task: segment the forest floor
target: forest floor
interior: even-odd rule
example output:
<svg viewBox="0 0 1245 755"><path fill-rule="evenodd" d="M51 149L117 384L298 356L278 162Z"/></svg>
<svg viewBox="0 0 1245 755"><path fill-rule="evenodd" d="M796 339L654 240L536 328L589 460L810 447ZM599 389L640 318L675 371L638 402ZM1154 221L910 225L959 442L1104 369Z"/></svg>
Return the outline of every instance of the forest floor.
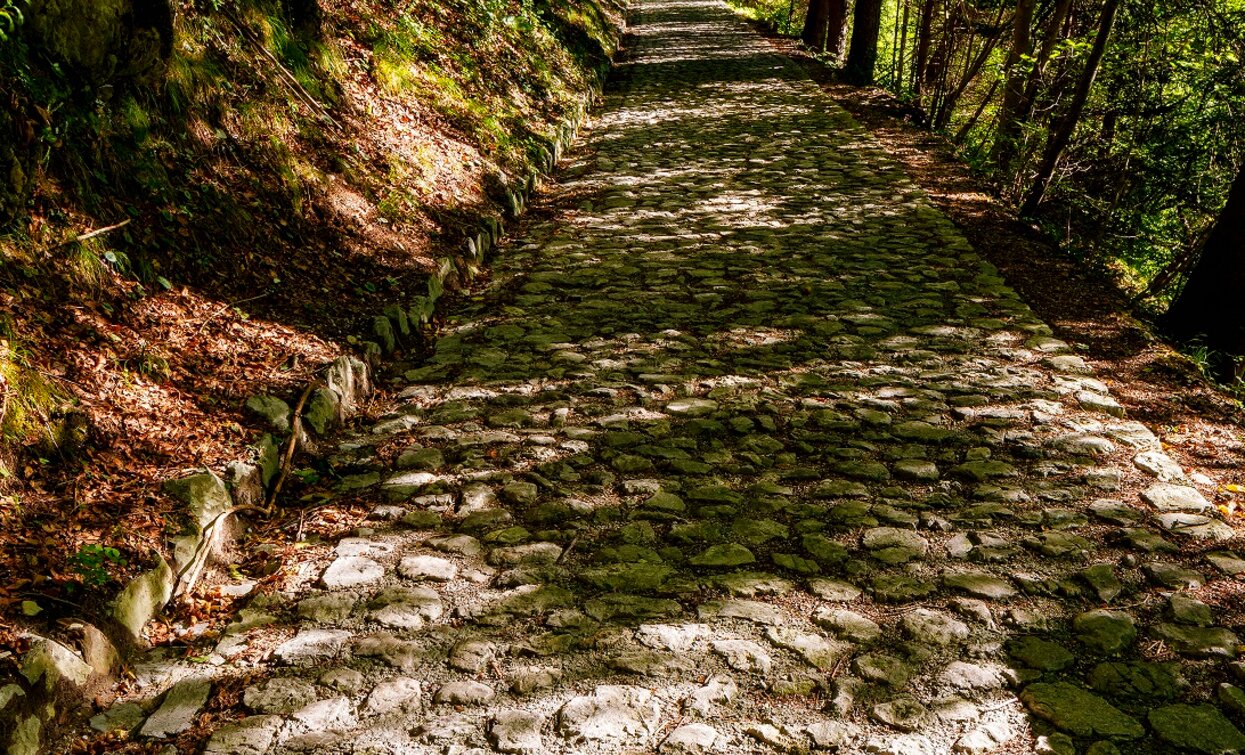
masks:
<svg viewBox="0 0 1245 755"><path fill-rule="evenodd" d="M324 26L315 42L289 38L274 4L247 8L238 18L203 7L179 14L178 51L160 93L81 116L71 106L57 107L57 128L65 132L20 229L0 237L0 566L0 673L13 672L27 645L24 631L65 636L62 619L100 619L118 588L153 564L185 522L184 506L161 492L162 483L204 467L219 470L241 456L271 428L243 406L249 397L268 394L293 402L307 381L335 357L357 349L373 317L424 292L439 259L456 256L483 216L500 216L497 175L526 176L527 145L550 129L587 95L594 66L603 66L613 30L612 5L552 2L540 31L481 18L488 8L475 2L412 2L398 15L391 2L322 0ZM386 79L385 71L413 64L440 77L430 82ZM315 109L291 91L282 64L293 69L314 95ZM229 607L227 602L183 607L199 616ZM399 356L422 347L421 334L399 341ZM74 421L80 434L67 442L57 428ZM163 97L167 90L190 100L174 107ZM93 124L85 135L71 131L76 118ZM86 241L74 237L100 228L113 229ZM111 548L111 559L92 554L89 548ZM153 638L177 640L153 625ZM56 167L86 165L61 176ZM93 168L95 158L114 173Z"/></svg>
<svg viewBox="0 0 1245 755"><path fill-rule="evenodd" d="M1080 320L1112 322L1102 311L1051 312L1062 339L987 257L1018 242L957 226L937 195L979 195L970 184L906 174L899 136L874 135L817 84L717 1L642 0L633 6L630 44L585 147L570 157L544 215L501 248L488 282L457 303L429 358L392 377L388 404L338 439L323 489L352 515L319 525L281 572L260 584L239 575L226 587L250 601L229 626L154 652L136 666L82 751L150 750L172 741L183 752L400 753L485 748L503 752L795 752L824 749L850 753L1214 752L1245 748L1238 632L1244 628L1240 523L1215 509L1231 500L1225 469L1179 465L1171 428L1136 420L1193 421L1193 410L1151 409L1112 365L1157 347L1131 324L1092 329ZM1073 285L1051 274L1022 276L1034 290Z"/></svg>

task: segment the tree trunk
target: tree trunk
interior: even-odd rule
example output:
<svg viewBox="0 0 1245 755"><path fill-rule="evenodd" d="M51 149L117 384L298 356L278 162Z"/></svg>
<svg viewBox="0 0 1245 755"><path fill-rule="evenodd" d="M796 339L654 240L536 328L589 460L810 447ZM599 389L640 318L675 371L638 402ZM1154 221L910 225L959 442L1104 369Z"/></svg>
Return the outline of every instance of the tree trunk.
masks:
<svg viewBox="0 0 1245 755"><path fill-rule="evenodd" d="M999 80L995 79L992 83L990 88L971 117L958 131L952 140L958 144L963 144L968 135L976 125L980 118L991 101L994 97L999 85Z"/></svg>
<svg viewBox="0 0 1245 755"><path fill-rule="evenodd" d="M913 79L913 91L914 99L918 107L922 106L923 87L926 79L931 41L933 16L937 0L924 0L921 9L918 26L916 48L914 56Z"/></svg>
<svg viewBox="0 0 1245 755"><path fill-rule="evenodd" d="M827 0L828 4L827 38L826 47L827 52L837 58L841 58L844 52L846 25L848 13L848 0Z"/></svg>
<svg viewBox="0 0 1245 755"><path fill-rule="evenodd" d="M825 49L828 25L828 17L830 0L810 0L801 35L801 39L805 45L812 49L820 51Z"/></svg>
<svg viewBox="0 0 1245 755"><path fill-rule="evenodd" d="M1020 209L1020 215L1031 215L1039 206L1048 187L1058 162L1067 146L1084 110L1091 89L1106 49L1120 0L1107 0L1099 18L1097 35L1065 117L1061 121L1049 141L1038 169L1033 184Z"/></svg>
<svg viewBox="0 0 1245 755"><path fill-rule="evenodd" d="M1018 115L1018 121L1023 121L1030 113L1037 96L1037 91L1055 48L1061 38L1061 32L1072 6L1072 0L1057 0L1055 7L1045 29L1042 45L1037 54L1034 66L1030 69L1025 86L1021 108Z"/></svg>
<svg viewBox="0 0 1245 755"><path fill-rule="evenodd" d="M902 97L902 92L905 69L905 64L909 35L909 27L911 8L909 0L902 0L902 17L900 22L901 30L895 73L895 92Z"/></svg>
<svg viewBox="0 0 1245 755"><path fill-rule="evenodd" d="M989 58L1001 37L1001 31L998 35L991 37L986 37L981 48L976 55L972 55L972 44L974 35L970 36L965 54L965 69L959 81L953 89L940 99L939 104L934 116L933 128L937 131L945 129L950 122L959 99L971 84ZM996 19L996 27L1000 19Z"/></svg>
<svg viewBox="0 0 1245 755"><path fill-rule="evenodd" d="M1031 35L1030 30L1034 9L1036 4L1035 0L1018 0L1014 20L1012 42L1005 64L1006 83L999 118L999 124L992 152L991 159L998 165L998 158L1006 154L1014 154L1014 148L1006 148L1004 143L1013 141L1017 138L1020 127L1018 116L1024 97L1024 88L1027 77L1019 63L1031 52Z"/></svg>
<svg viewBox="0 0 1245 755"><path fill-rule="evenodd" d="M872 84L874 80L882 4L882 0L857 0L853 17L853 27L850 46L845 71L845 77L848 82L860 86Z"/></svg>
<svg viewBox="0 0 1245 755"><path fill-rule="evenodd" d="M1041 46L1037 52L1033 66L1028 71L1021 98L1013 117L1008 123L1001 123L1001 130L995 141L996 150L991 161L1005 172L1010 172L1020 154L1021 148L1022 126L1032 112L1038 90L1055 47L1061 38L1061 30L1072 5L1072 0L1058 0L1046 25Z"/></svg>
<svg viewBox="0 0 1245 755"><path fill-rule="evenodd" d="M1172 334L1185 341L1201 338L1204 344L1213 350L1237 356L1245 355L1245 239L1245 166L1242 166L1230 190L1226 203L1202 249L1200 258L1192 270L1186 284L1163 318L1164 324Z"/></svg>

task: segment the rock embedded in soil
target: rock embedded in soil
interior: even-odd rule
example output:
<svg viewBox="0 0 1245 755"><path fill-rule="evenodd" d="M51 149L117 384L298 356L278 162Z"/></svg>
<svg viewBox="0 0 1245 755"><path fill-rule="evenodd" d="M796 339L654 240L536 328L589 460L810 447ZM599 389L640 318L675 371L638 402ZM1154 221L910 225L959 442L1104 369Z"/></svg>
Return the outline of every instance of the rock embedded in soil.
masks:
<svg viewBox="0 0 1245 755"><path fill-rule="evenodd" d="M522 710L509 710L495 714L489 726L489 738L498 751L505 753L519 753L523 754L540 752L544 746L542 731L545 722L544 717L536 713Z"/></svg>
<svg viewBox="0 0 1245 755"><path fill-rule="evenodd" d="M1141 493L1142 499L1161 512L1200 512L1213 509L1213 507L1197 489L1187 485L1180 485L1169 483L1157 483Z"/></svg>
<svg viewBox="0 0 1245 755"><path fill-rule="evenodd" d="M325 588L332 589L359 587L369 585L379 581L384 577L385 573L384 567L372 559L359 556L344 556L336 559L327 567L321 577L321 583Z"/></svg>
<svg viewBox="0 0 1245 755"><path fill-rule="evenodd" d="M1149 712L1148 720L1158 737L1167 744L1182 751L1211 754L1245 751L1245 735L1211 705L1192 705L1178 704L1155 709Z"/></svg>
<svg viewBox="0 0 1245 755"><path fill-rule="evenodd" d="M1081 642L1092 650L1105 655L1115 654L1129 647L1138 634L1133 617L1122 611L1096 609L1077 615L1073 621L1073 628Z"/></svg>
<svg viewBox="0 0 1245 755"><path fill-rule="evenodd" d="M604 742L615 741L625 738L644 738L654 733L661 713L660 707L649 691L638 687L613 685L602 685L589 695L575 697L567 701L557 713L557 730L570 741Z"/></svg>
<svg viewBox="0 0 1245 755"><path fill-rule="evenodd" d="M1074 685L1064 682L1030 684L1021 694L1021 700L1033 714L1050 722L1060 729L1078 737L1098 736L1123 739L1136 739L1144 734L1145 730L1140 723L1101 698Z"/></svg>
<svg viewBox="0 0 1245 755"><path fill-rule="evenodd" d="M204 755L263 755L269 751L284 723L280 716L272 715L257 715L248 717L236 723L223 726L214 732L205 746Z"/></svg>
<svg viewBox="0 0 1245 755"><path fill-rule="evenodd" d="M721 735L713 727L703 723L690 723L678 727L671 731L659 748L660 753L695 755L713 752L715 744Z"/></svg>
<svg viewBox="0 0 1245 755"><path fill-rule="evenodd" d="M161 739L184 732L192 727L196 716L207 702L211 689L211 683L205 680L192 679L178 682L166 693L160 705L145 721L139 731L142 736Z"/></svg>

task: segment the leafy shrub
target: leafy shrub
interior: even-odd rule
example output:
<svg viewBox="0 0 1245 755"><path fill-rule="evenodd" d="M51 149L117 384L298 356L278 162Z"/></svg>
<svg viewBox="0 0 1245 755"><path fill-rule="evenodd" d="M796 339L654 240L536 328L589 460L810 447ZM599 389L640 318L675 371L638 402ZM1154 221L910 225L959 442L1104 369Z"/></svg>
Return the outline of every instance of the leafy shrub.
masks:
<svg viewBox="0 0 1245 755"><path fill-rule="evenodd" d="M17 30L24 22L24 15L13 0L0 0L0 43L6 42Z"/></svg>
<svg viewBox="0 0 1245 755"><path fill-rule="evenodd" d="M112 581L112 576L108 570L110 566L122 566L126 565L126 560L117 548L98 544L86 544L70 557L70 563L78 575L81 583L89 587L97 587L102 586Z"/></svg>

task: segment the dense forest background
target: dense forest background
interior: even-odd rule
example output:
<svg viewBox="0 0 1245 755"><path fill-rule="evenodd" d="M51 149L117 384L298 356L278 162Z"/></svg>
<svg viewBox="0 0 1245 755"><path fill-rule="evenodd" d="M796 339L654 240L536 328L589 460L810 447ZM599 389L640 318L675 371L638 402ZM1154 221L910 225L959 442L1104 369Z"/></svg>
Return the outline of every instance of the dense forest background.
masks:
<svg viewBox="0 0 1245 755"><path fill-rule="evenodd" d="M1232 243L1226 225L1240 221L1242 198L1229 203L1229 193L1240 166L1245 125L1245 3L1235 0L937 0L734 0L738 8L780 33L799 37L855 83L873 83L889 90L909 108L911 119L955 142L963 158L993 183L1001 197L1060 241L1082 263L1105 272L1203 359L1229 368L1232 354L1245 353L1245 293L1241 245ZM1221 213L1221 243L1207 245Z"/></svg>

